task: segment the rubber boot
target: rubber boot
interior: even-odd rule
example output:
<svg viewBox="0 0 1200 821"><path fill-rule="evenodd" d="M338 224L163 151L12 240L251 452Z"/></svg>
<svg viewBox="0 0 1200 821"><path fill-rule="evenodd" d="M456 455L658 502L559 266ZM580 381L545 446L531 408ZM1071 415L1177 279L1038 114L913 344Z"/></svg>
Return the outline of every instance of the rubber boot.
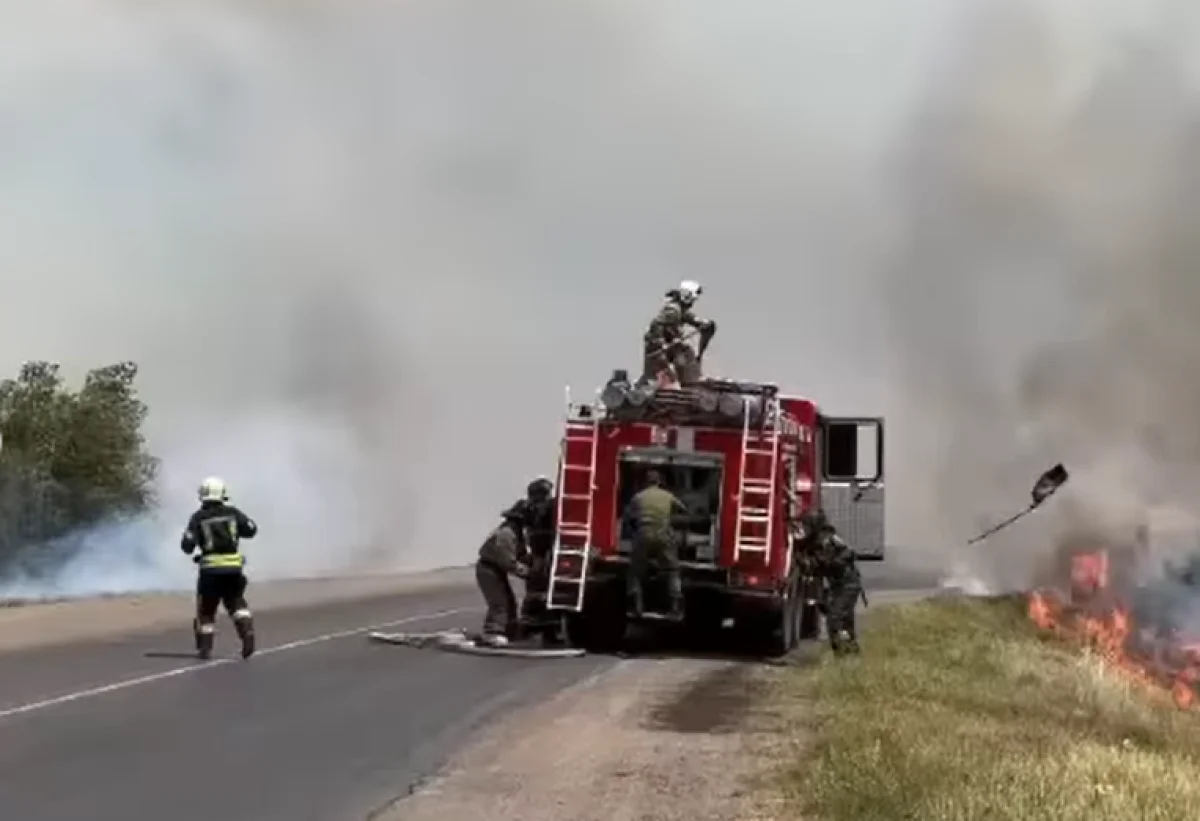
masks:
<svg viewBox="0 0 1200 821"><path fill-rule="evenodd" d="M682 622L685 620L684 603L682 596L675 595L671 597L668 617L671 621Z"/></svg>
<svg viewBox="0 0 1200 821"><path fill-rule="evenodd" d="M247 659L254 654L256 647L256 639L253 621L252 617L246 617L241 619L235 620L235 626L242 645L241 653L242 659Z"/></svg>
<svg viewBox="0 0 1200 821"><path fill-rule="evenodd" d="M628 611L627 615L632 618L641 618L644 613L644 603L643 592L640 586L629 591L628 599L629 603Z"/></svg>
<svg viewBox="0 0 1200 821"><path fill-rule="evenodd" d="M211 658L213 649L215 636L214 632L206 632L202 630L198 623L195 627L195 640L198 659L207 660Z"/></svg>

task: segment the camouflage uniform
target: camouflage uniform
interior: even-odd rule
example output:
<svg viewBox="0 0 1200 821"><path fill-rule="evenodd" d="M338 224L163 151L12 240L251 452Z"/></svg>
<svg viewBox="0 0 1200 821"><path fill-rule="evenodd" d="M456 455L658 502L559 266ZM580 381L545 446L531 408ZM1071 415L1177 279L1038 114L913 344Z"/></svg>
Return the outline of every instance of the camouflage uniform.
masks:
<svg viewBox="0 0 1200 821"><path fill-rule="evenodd" d="M503 637L509 639L516 637L518 619L517 606L514 593L508 579L510 574L522 577L527 576L526 565L519 561L524 549L523 529L528 512L521 502L504 513L504 522L491 533L480 549L476 567L476 581L487 607L482 632L484 636L490 638Z"/></svg>
<svg viewBox="0 0 1200 821"><path fill-rule="evenodd" d="M663 372L674 373L676 380L682 384L693 384L700 381L702 375L697 353L684 339L685 326L695 328L702 333L701 352L707 345L707 341L715 331L715 323L696 317L689 307L685 307L675 295L670 294L652 321L644 336L644 365L642 383L655 383Z"/></svg>
<svg viewBox="0 0 1200 821"><path fill-rule="evenodd" d="M653 566L666 577L672 615L682 617L683 601L678 552L677 536L672 525L672 514L688 512L686 506L670 492L661 487L655 477L648 486L633 497L624 513L624 518L634 523L635 528L629 572L627 576L627 590L631 603L631 609L637 616L643 612L643 586L649 566Z"/></svg>
<svg viewBox="0 0 1200 821"><path fill-rule="evenodd" d="M831 646L835 653L859 653L856 626L856 606L863 593L862 581L853 550L837 533L821 510L806 515L802 521L804 530L802 551L812 559L818 572L827 585L826 624Z"/></svg>
<svg viewBox="0 0 1200 821"><path fill-rule="evenodd" d="M546 616L551 561L556 532L557 499L552 495L552 486L548 482L534 481L528 488L526 501L529 507L528 529L527 533L529 565L529 573L525 581L525 594L521 606L521 621L533 627L545 620Z"/></svg>

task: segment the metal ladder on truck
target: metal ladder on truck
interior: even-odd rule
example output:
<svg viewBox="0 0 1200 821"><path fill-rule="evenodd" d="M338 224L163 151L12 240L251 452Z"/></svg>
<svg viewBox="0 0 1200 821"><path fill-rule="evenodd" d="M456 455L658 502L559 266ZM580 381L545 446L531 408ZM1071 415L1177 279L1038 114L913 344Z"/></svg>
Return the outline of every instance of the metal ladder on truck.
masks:
<svg viewBox="0 0 1200 821"><path fill-rule="evenodd" d="M776 503L776 474L779 462L781 419L782 407L770 400L764 400L763 413L767 415L766 423L759 429L751 425L751 401L743 397L743 419L742 454L739 475L738 510L734 560L738 561L743 553L763 554L769 561Z"/></svg>
<svg viewBox="0 0 1200 821"><path fill-rule="evenodd" d="M547 604L551 610L580 612L583 607L591 548L594 480L599 438L598 418L593 407L588 418L574 411L568 399L568 410L565 433L562 441L557 489L557 529L551 559Z"/></svg>

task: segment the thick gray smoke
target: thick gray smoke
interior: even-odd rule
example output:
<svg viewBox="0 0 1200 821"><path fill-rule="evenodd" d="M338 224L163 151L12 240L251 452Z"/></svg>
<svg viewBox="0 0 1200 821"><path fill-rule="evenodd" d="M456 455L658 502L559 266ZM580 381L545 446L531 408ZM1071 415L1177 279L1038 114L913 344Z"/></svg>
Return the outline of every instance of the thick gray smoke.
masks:
<svg viewBox="0 0 1200 821"><path fill-rule="evenodd" d="M901 395L928 399L904 473L927 474L926 521L944 528L916 542L933 546L932 555L988 523L980 514L1009 498L1017 505L1039 471L1060 458L1075 470L1074 488L1040 527L1018 527L977 551L956 553L955 565L998 586L1027 583L1056 539L1088 530L1125 544L1154 511L1196 516L1200 485L1200 276L1195 213L1200 200L1200 137L1193 54L1200 16L1168 2L1129 10L1070 4L1050 11L1004 3L973 20L900 152L899 224L892 311L898 377L909 383Z"/></svg>
<svg viewBox="0 0 1200 821"><path fill-rule="evenodd" d="M1161 3L1141 4L1135 20L1077 1L1046 10L962 0L860 0L830 5L767 0L420 2L123 2L116 0L0 1L0 272L0 342L9 371L23 358L56 358L75 371L119 357L140 361L156 451L163 459L163 513L133 530L90 534L93 546L55 580L57 593L186 583L191 570L173 544L199 478L217 472L265 530L251 560L256 577L465 562L499 511L534 473L552 471L564 384L590 391L616 366L637 367L641 330L665 289L684 276L700 280L720 329L709 367L734 376L779 380L839 412L889 415L894 559L942 566L971 557L956 544L1022 494L1047 457L1088 464L1105 505L1141 485L1151 445L1190 465L1176 437L1191 410L1189 316L1197 290L1185 276L1189 91L1180 64L1192 39Z"/></svg>

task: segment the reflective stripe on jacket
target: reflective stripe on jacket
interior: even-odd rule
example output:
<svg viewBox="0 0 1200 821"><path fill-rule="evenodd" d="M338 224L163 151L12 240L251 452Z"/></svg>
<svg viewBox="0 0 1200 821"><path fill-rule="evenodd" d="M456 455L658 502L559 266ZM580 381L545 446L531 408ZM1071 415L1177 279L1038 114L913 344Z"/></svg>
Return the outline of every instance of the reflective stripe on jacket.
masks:
<svg viewBox="0 0 1200 821"><path fill-rule="evenodd" d="M240 569L244 567L244 556L240 553L207 553L201 555L198 565L201 570L210 569Z"/></svg>

